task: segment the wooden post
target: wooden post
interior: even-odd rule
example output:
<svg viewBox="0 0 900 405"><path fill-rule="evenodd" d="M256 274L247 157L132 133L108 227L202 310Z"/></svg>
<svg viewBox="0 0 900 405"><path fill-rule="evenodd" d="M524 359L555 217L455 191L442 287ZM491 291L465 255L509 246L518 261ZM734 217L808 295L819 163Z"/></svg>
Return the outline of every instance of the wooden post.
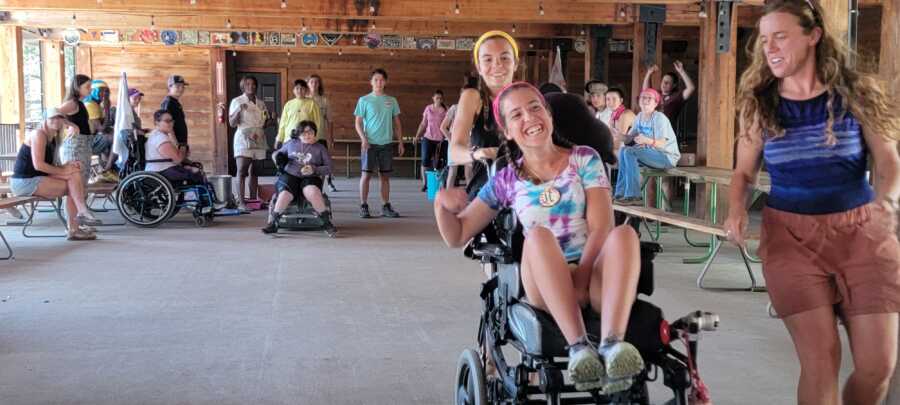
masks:
<svg viewBox="0 0 900 405"><path fill-rule="evenodd" d="M58 41L41 40L41 45L43 60L43 86L44 96L43 100L44 108L55 107L61 104L65 95L65 59L63 49L63 43Z"/></svg>
<svg viewBox="0 0 900 405"><path fill-rule="evenodd" d="M18 26L0 26L0 75L3 79L0 83L0 124L18 124L19 128L17 139L18 145L24 140L25 130L25 106L23 56L22 39L22 29Z"/></svg>
<svg viewBox="0 0 900 405"><path fill-rule="evenodd" d="M893 95L895 102L900 100L900 83L897 79L900 75L900 27L897 23L900 19L900 0L883 0L882 7L881 42L879 73L888 87L887 93ZM885 405L893 405L900 404L900 371L895 371ZM896 370L900 370L900 357L898 359ZM900 236L900 230L897 235Z"/></svg>
<svg viewBox="0 0 900 405"><path fill-rule="evenodd" d="M656 52L653 60L649 65L645 59L646 48L645 45L645 23L641 22L635 22L633 30L633 51L632 74L631 99L631 109L637 113L639 111L638 98L639 94L642 89L643 78L651 64L655 64L661 68L662 60L662 36L657 33L656 40ZM651 85L658 85L661 77L661 73L657 72L651 80Z"/></svg>
<svg viewBox="0 0 900 405"><path fill-rule="evenodd" d="M732 27L729 33L730 51L723 53L717 53L717 6L728 6L729 3L706 0L707 10L711 10L708 18L701 20L700 41L699 107L698 144L698 165L721 168L732 169L734 160L733 149L735 126L736 65L736 52L738 52L736 41L737 7L732 7L731 21Z"/></svg>
<svg viewBox="0 0 900 405"><path fill-rule="evenodd" d="M213 137L213 150L214 172L218 174L228 174L229 155L228 144L228 129L224 122L220 123L218 107L220 103L227 106L227 89L226 82L228 66L226 62L226 50L222 48L214 48L210 50L210 73L212 78L211 95L213 117L210 124L211 133Z"/></svg>

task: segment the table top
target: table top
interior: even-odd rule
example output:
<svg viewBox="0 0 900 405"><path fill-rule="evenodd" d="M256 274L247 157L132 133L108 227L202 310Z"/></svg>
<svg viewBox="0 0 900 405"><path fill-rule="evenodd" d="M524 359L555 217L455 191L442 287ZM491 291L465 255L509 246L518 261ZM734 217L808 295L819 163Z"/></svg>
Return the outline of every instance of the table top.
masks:
<svg viewBox="0 0 900 405"><path fill-rule="evenodd" d="M730 185L731 179L734 171L730 169L707 167L676 167L668 171L685 177L691 180L695 181L719 184L724 185ZM771 191L771 180L768 173L764 172L760 172L758 176L757 183L754 188L767 193Z"/></svg>

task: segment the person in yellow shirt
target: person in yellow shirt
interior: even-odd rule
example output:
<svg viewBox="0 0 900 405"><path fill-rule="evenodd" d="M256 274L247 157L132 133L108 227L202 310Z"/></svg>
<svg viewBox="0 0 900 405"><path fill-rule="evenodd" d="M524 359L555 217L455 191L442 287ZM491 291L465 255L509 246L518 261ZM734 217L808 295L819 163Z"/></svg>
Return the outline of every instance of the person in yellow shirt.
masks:
<svg viewBox="0 0 900 405"><path fill-rule="evenodd" d="M102 171L91 177L88 183L92 184L103 181L114 183L120 181L113 167L113 163L117 158L112 152L113 135L112 130L112 118L110 112L110 90L107 84L101 80L92 80L91 85L91 92L83 101L88 114L89 124L93 138L91 144L92 154L100 156Z"/></svg>
<svg viewBox="0 0 900 405"><path fill-rule="evenodd" d="M312 98L309 98L309 88L305 80L299 79L294 82L293 92L296 97L289 101L284 105L277 135L275 149L279 149L290 137L291 131L296 128L300 122L304 121L321 122L321 114L318 106ZM319 139L323 139L322 133L318 134Z"/></svg>

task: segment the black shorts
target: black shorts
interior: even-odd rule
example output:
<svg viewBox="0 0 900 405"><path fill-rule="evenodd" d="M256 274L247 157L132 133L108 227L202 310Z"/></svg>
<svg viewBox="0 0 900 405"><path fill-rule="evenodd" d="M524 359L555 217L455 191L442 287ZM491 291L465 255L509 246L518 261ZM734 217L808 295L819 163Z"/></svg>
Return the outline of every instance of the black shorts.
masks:
<svg viewBox="0 0 900 405"><path fill-rule="evenodd" d="M373 172L388 173L392 172L393 148L393 144L378 145L370 144L367 150L362 151L361 156L361 170L364 172Z"/></svg>
<svg viewBox="0 0 900 405"><path fill-rule="evenodd" d="M279 193L282 191L288 191L296 198L297 198L303 195L302 190L307 186L311 185L317 187L321 191L323 186L323 182L321 178L317 176L298 177L290 174L285 173L280 175L276 183L276 188Z"/></svg>

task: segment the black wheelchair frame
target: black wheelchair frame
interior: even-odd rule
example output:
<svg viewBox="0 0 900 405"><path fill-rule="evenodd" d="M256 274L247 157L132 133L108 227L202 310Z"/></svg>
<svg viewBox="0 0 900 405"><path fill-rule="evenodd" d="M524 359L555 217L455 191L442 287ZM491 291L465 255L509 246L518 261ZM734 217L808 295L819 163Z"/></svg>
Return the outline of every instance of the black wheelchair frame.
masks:
<svg viewBox="0 0 900 405"><path fill-rule="evenodd" d="M690 388L705 390L696 368L697 344L700 332L716 330L719 318L714 314L695 311L669 325L659 308L639 298L633 305L625 340L636 346L644 358L646 367L635 379L631 389L607 396L597 391L579 392L565 380L563 372L567 366L566 343L553 318L547 313L530 306L521 299L524 295L519 272L524 237L513 213L508 209L501 211L489 227L466 247L465 254L490 269L489 279L483 283L480 295L483 309L477 336L478 349L467 349L461 355L457 367L455 401L457 405L505 404L650 404L648 383L658 380L661 373L663 384L672 391L673 397L666 404L687 405ZM649 297L653 292L653 259L661 249L657 243L641 242L641 269L638 293ZM588 334L599 335L599 315L589 309L583 311ZM521 360L516 364L510 363L502 349L509 345L519 353ZM683 353L671 346L672 340L682 340L687 350ZM485 376L485 367L490 362L496 367L496 376ZM537 373L540 382L534 384L529 376Z"/></svg>

